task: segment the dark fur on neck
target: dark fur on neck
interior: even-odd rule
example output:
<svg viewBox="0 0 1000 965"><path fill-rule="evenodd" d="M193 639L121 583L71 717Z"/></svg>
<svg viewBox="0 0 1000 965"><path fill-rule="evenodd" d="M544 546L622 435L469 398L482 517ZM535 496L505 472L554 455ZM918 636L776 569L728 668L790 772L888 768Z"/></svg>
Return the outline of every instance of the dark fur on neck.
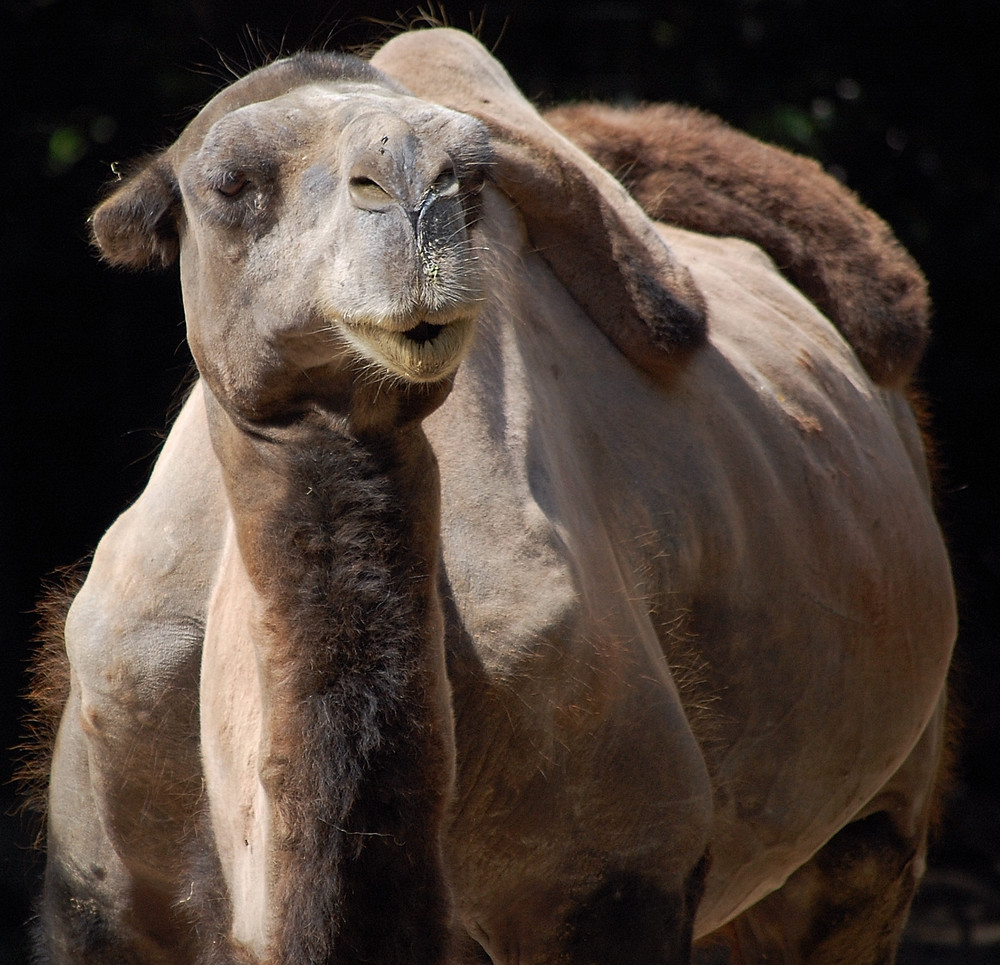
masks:
<svg viewBox="0 0 1000 965"><path fill-rule="evenodd" d="M450 909L440 855L440 831L452 774L451 720L441 709L443 644L436 592L438 485L432 454L420 430L413 427L403 444L387 438L365 444L347 434L325 433L322 441L278 453L289 495L274 506L234 507L241 548L266 607L258 653L270 705L267 710L269 736L262 777L273 808L273 905L277 931L268 961L290 965L439 962L445 959Z"/></svg>

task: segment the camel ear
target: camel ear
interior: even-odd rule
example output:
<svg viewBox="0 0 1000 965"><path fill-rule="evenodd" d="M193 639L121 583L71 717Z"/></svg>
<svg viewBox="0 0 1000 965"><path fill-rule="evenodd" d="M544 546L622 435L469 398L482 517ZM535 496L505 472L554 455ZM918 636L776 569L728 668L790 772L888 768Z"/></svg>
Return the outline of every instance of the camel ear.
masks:
<svg viewBox="0 0 1000 965"><path fill-rule="evenodd" d="M93 239L104 259L114 265L136 269L151 267L166 267L175 261L179 248L176 226L176 215L179 205L179 193L173 173L163 155L158 155L145 163L133 174L127 177L95 210L90 219Z"/></svg>
<svg viewBox="0 0 1000 965"><path fill-rule="evenodd" d="M546 123L520 92L502 66L472 37L456 30L440 29L400 34L377 52L371 62L419 96L478 118L490 132L495 164L490 178L515 202L524 219L531 243L592 320L633 363L653 376L666 376L687 351L703 343L707 332L704 303L687 270L678 263L640 208L613 177Z"/></svg>

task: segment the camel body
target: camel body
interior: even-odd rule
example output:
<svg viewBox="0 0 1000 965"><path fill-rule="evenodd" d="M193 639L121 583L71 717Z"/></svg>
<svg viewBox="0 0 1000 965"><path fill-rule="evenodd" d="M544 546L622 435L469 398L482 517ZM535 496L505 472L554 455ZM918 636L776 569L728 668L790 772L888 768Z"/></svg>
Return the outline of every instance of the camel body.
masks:
<svg viewBox="0 0 1000 965"><path fill-rule="evenodd" d="M72 682L52 765L43 951L51 962L555 962L890 961L921 869L944 736L944 686L956 624L948 561L936 521L919 429L902 389L924 335L901 324L880 354L878 329L831 323L754 244L650 222L613 180L542 121L481 47L451 30L394 39L373 61L425 102L370 74L249 77L238 100L207 108L163 158L97 211L94 230L106 255L119 262L168 261L179 246L190 340L202 375L172 429L146 491L106 534L65 624ZM329 110L367 146L339 159L343 205L367 227L401 205L413 225L328 244L322 278L343 279L320 311L349 337L317 337L317 309L289 311L314 276L267 282L268 244L298 251L297 267L324 245L325 222L283 224L284 191L332 191L313 163L320 125ZM296 173L256 205L280 212L238 236L198 200L206 153L246 105L293 132L280 169ZM396 359L406 288L420 283L420 303L407 324L420 351ZM367 312L393 333L387 347L356 319ZM168 167L180 181L181 200L160 201ZM230 166L244 195L250 162ZM186 212L175 242L162 226ZM390 154L403 116L405 152ZM230 180L209 187L229 199Z"/></svg>

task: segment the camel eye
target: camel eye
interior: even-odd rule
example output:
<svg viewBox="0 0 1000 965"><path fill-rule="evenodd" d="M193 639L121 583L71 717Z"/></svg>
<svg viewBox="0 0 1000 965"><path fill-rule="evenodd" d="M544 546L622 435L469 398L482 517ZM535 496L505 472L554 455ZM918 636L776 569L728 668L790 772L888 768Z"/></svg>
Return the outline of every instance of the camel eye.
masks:
<svg viewBox="0 0 1000 965"><path fill-rule="evenodd" d="M369 177L361 175L349 178L349 190L352 198L359 207L367 209L381 210L392 202L392 197L378 182Z"/></svg>
<svg viewBox="0 0 1000 965"><path fill-rule="evenodd" d="M225 173L220 181L216 186L216 190L221 194L227 197L233 198L240 194L247 186L250 182L246 172L240 170Z"/></svg>
<svg viewBox="0 0 1000 965"><path fill-rule="evenodd" d="M439 198L448 198L456 196L460 190L460 184L457 175L453 168L449 167L438 176L434 182L431 189L434 194Z"/></svg>

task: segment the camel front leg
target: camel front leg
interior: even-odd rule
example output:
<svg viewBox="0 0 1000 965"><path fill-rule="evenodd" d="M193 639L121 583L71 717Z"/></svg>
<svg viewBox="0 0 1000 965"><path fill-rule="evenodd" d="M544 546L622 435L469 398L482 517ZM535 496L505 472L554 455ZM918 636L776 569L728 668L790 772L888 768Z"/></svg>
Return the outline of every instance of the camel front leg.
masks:
<svg viewBox="0 0 1000 965"><path fill-rule="evenodd" d="M71 688L60 727L50 775L47 866L41 916L42 947L51 962L172 963L191 960L182 951L188 938L172 910L185 874L178 857L190 840L191 822L200 793L197 744L197 710L191 688L195 686L200 639L195 633L171 635L161 627L118 634L113 622L91 619L96 596L114 597L117 586L92 583L82 591L67 626L66 643L72 662ZM120 615L130 605L127 597L119 600L114 612Z"/></svg>
<svg viewBox="0 0 1000 965"><path fill-rule="evenodd" d="M213 467L199 390L195 390L171 433L145 493L102 539L87 579L73 603L66 622L65 641L72 685L54 751L49 788L48 857L38 930L38 951L44 963L172 964L192 961L191 932L182 911L192 883L184 855L193 848L202 793L198 731L198 680L206 600L219 544L212 541L222 519L212 491Z"/></svg>
<svg viewBox="0 0 1000 965"><path fill-rule="evenodd" d="M39 910L37 951L42 962L55 964L85 962L97 965L127 965L151 963L167 965L180 961L169 953L169 934L156 919L156 909L167 907L168 897L138 883L112 845L101 820L101 808L94 790L86 737L80 724L80 694L75 689L68 702L51 773L54 788L49 805L48 855L42 900Z"/></svg>

